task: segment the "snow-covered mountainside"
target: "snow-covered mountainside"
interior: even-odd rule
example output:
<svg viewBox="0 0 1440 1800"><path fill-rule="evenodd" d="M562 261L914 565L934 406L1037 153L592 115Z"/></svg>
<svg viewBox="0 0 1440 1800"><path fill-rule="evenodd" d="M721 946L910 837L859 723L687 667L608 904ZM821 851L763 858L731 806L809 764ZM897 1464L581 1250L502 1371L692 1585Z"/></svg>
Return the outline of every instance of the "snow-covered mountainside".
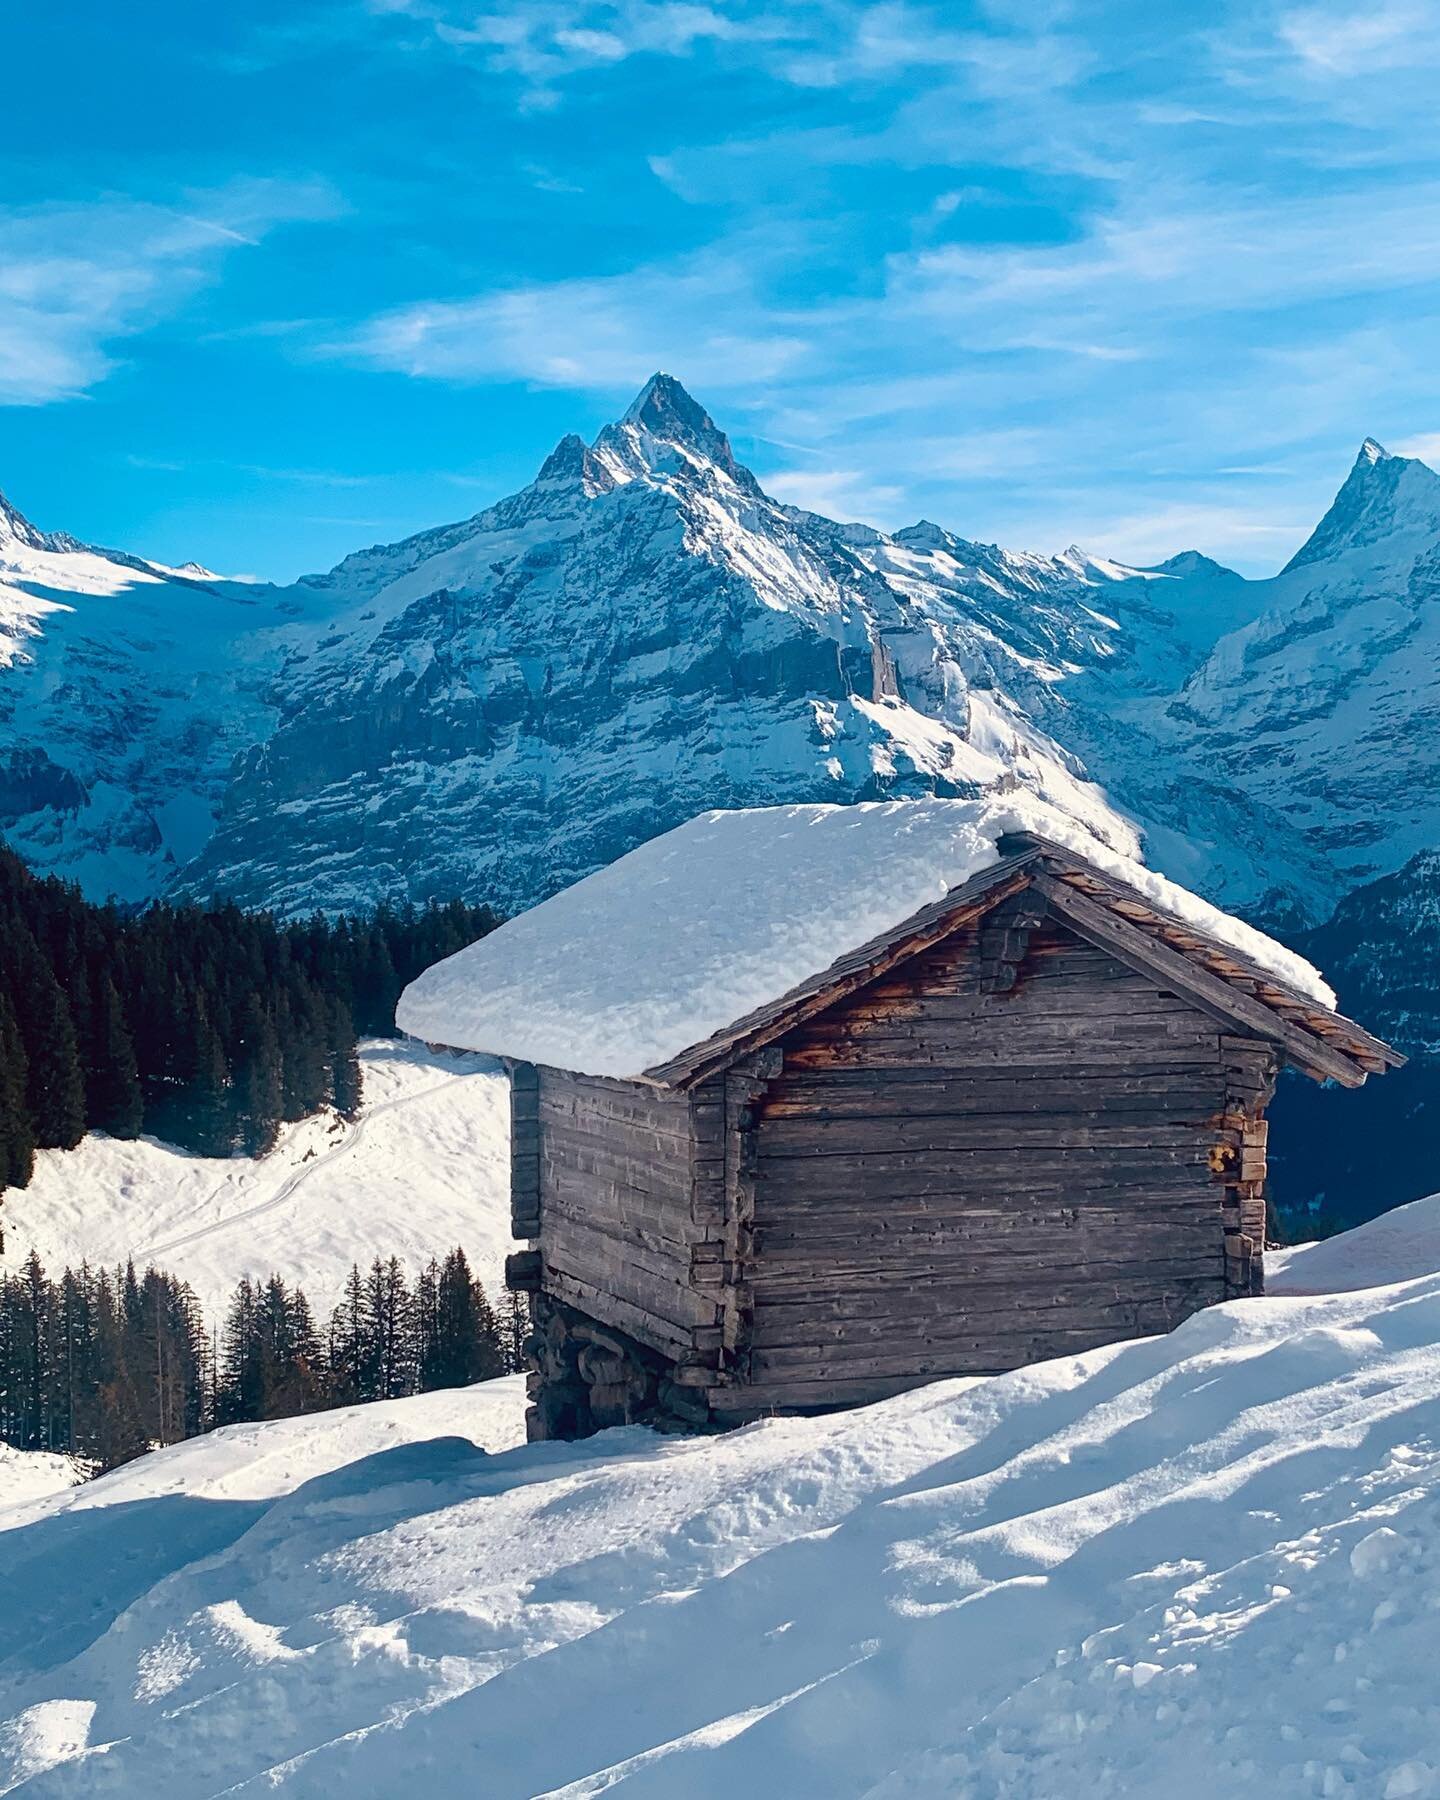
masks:
<svg viewBox="0 0 1440 1800"><path fill-rule="evenodd" d="M216 1321L241 1275L262 1279L274 1272L301 1286L322 1319L337 1301L350 1266L395 1255L413 1272L458 1243L487 1289L498 1290L509 1239L509 1083L500 1066L487 1057L442 1055L410 1043L377 1040L361 1044L365 1102L353 1126L327 1113L284 1128L277 1147L262 1160L198 1158L151 1139L120 1141L93 1133L73 1151L42 1151L31 1186L5 1194L0 1270L18 1270L33 1247L52 1274L66 1266L151 1262L191 1284L209 1320Z"/></svg>
<svg viewBox="0 0 1440 1800"><path fill-rule="evenodd" d="M1202 1312L1168 1337L1128 1343L985 1380L943 1382L872 1407L689 1440L612 1430L582 1444L519 1447L519 1381L229 1431L156 1453L81 1489L0 1513L0 1770L29 1796L286 1794L380 1800L411 1791L450 1797L826 1795L827 1800L1023 1800L1345 1795L1420 1800L1440 1794L1440 1703L1432 1669L1440 1575L1440 1276L1394 1288L1310 1299L1244 1301Z"/></svg>
<svg viewBox="0 0 1440 1800"><path fill-rule="evenodd" d="M1263 615L1222 640L1164 709L1157 735L1196 762L1213 767L1247 800L1286 813L1333 870L1332 903L1358 884L1392 872L1440 841L1440 476L1420 461L1394 456L1368 439L1330 510L1305 545L1273 581L1257 584Z"/></svg>
<svg viewBox="0 0 1440 1800"><path fill-rule="evenodd" d="M282 653L287 628L323 610L318 596L221 580L196 566L174 569L35 529L0 496L0 834L38 869L75 879L95 898L145 899L162 890L207 841L234 756L269 733L273 715L267 689Z"/></svg>
<svg viewBox="0 0 1440 1800"><path fill-rule="evenodd" d="M0 599L10 667L0 673L0 828L37 867L76 874L92 894L221 893L294 912L461 891L513 911L707 807L1029 788L1113 841L1137 820L1157 866L1212 898L1277 920L1317 923L1356 881L1392 871L1440 831L1434 723L1440 476L1368 443L1321 527L1277 579L1249 582L1191 551L1144 571L1073 550L1052 558L976 544L927 521L891 535L784 506L768 498L704 410L671 378L659 375L593 444L564 438L531 485L470 519L366 552L280 591L80 547L0 509Z"/></svg>
<svg viewBox="0 0 1440 1800"><path fill-rule="evenodd" d="M1081 660L1112 659L1117 630L1093 603L1096 590L1147 581L1065 560L1011 559L923 530L909 542L820 519L769 500L708 416L675 381L659 376L593 445L564 439L531 487L463 524L352 558L308 587L343 605L330 631L292 652L277 682L281 724L237 769L215 837L184 878L189 891L223 890L251 902L350 904L386 892L483 894L508 909L538 898L708 806L933 792L969 794L1008 780L1032 789L1107 834L1125 829L1042 719L1048 689Z"/></svg>
<svg viewBox="0 0 1440 1800"><path fill-rule="evenodd" d="M469 520L365 553L285 590L250 587L84 547L37 531L7 507L0 521L12 664L0 688L7 780L0 784L0 827L37 867L75 874L93 894L136 898L171 885L296 910L465 891L513 909L709 805L1029 787L1109 837L1125 829L1066 741L1083 737L1068 691L1087 670L1105 683L1097 736L1122 698L1170 693L1227 627L1251 615L1249 584L1192 554L1146 573L1069 551L1056 559L1007 552L922 524L892 537L779 505L766 496L705 412L674 380L659 376L593 445L564 439L530 487ZM1266 834L1272 864L1303 866L1305 853L1276 820ZM1198 865L1253 860L1244 844L1201 851Z"/></svg>

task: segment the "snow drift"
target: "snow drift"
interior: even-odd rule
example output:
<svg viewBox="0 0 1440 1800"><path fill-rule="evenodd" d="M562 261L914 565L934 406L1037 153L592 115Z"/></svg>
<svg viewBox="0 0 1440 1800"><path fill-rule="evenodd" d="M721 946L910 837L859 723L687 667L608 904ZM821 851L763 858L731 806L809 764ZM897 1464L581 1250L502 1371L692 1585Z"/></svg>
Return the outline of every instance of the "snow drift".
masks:
<svg viewBox="0 0 1440 1800"><path fill-rule="evenodd" d="M499 1053L597 1075L633 1077L674 1057L826 968L840 956L903 921L998 861L998 841L1008 832L1032 831L1061 844L1140 891L1151 903L1232 945L1292 988L1332 1008L1335 996L1307 961L1142 865L1134 836L1110 843L1035 797L1018 792L995 800L917 799L843 806L811 804L708 812L649 842L421 974L404 992L396 1011L399 1028L426 1042Z"/></svg>
<svg viewBox="0 0 1440 1800"><path fill-rule="evenodd" d="M1440 1274L1440 1197L1439 1193L1393 1209L1353 1229L1326 1240L1265 1252L1266 1289L1277 1294L1311 1294L1349 1291L1401 1282L1426 1274Z"/></svg>
<svg viewBox="0 0 1440 1800"><path fill-rule="evenodd" d="M1055 1797L1440 1794L1440 1703L1432 1674L1440 1611L1440 1277L1374 1293L1232 1304L1196 1315L1168 1338L1122 1344L988 1380L943 1382L882 1404L818 1419L765 1422L721 1438L661 1439L635 1427L573 1445L513 1448L521 1399L516 1382L391 1404L392 1447L373 1429L380 1407L222 1434L165 1451L75 1493L0 1515L0 1769L32 1796L287 1794L321 1797L643 1795L1051 1800Z"/></svg>

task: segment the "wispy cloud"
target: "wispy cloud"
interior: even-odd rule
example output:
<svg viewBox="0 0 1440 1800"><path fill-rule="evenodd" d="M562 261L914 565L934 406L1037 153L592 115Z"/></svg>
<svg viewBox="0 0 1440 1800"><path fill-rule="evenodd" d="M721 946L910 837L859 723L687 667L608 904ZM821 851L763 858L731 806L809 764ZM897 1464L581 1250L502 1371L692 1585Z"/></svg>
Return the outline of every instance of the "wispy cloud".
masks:
<svg viewBox="0 0 1440 1800"><path fill-rule="evenodd" d="M1435 37L1435 10L1423 0L1389 0L1388 4L1300 7L1283 13L1278 22L1278 37L1302 62L1327 75L1344 77L1414 65L1416 60L1433 61L1440 53Z"/></svg>
<svg viewBox="0 0 1440 1800"><path fill-rule="evenodd" d="M419 303L382 314L328 347L330 353L418 376L465 381L518 378L540 385L610 391L637 385L659 366L682 366L694 381L729 385L733 370L744 369L751 380L768 380L797 364L807 352L806 338L757 297L745 257L727 252L607 277L506 289L467 300Z"/></svg>
<svg viewBox="0 0 1440 1800"><path fill-rule="evenodd" d="M1440 471L1440 431L1401 438L1389 446L1393 454L1420 460Z"/></svg>
<svg viewBox="0 0 1440 1800"><path fill-rule="evenodd" d="M183 193L172 205L121 197L35 207L0 207L0 403L34 405L80 395L111 371L113 345L149 328L177 310L197 290L218 276L223 259L237 247L253 246L282 223L333 217L339 204L332 189L318 181L237 180L217 188Z"/></svg>
<svg viewBox="0 0 1440 1800"><path fill-rule="evenodd" d="M893 520L904 499L903 489L897 485L876 481L864 472L853 470L796 470L771 473L765 485L776 498L806 510L847 521L855 520L876 525Z"/></svg>

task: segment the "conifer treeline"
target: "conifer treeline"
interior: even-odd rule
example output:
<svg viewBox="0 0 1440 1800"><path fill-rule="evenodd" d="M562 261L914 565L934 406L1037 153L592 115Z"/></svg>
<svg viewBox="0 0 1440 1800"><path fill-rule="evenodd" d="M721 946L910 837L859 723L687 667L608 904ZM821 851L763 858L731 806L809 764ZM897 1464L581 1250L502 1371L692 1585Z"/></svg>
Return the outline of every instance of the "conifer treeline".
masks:
<svg viewBox="0 0 1440 1800"><path fill-rule="evenodd" d="M214 1342L190 1288L163 1271L67 1269L53 1281L33 1253L19 1274L0 1278L0 1439L22 1449L68 1452L109 1470L155 1447L200 1434L217 1425L276 1418L476 1382L519 1369L527 1322L522 1297L506 1292L497 1312L458 1247L421 1271L412 1286L398 1260L375 1261L366 1275L353 1267L342 1299L324 1331L318 1329L303 1291L274 1276L262 1283L241 1280Z"/></svg>
<svg viewBox="0 0 1440 1800"><path fill-rule="evenodd" d="M315 918L288 924L238 908L156 905L133 917L88 902L68 883L34 877L11 851L0 850L0 1188L27 1184L36 1147L72 1148L89 1128L131 1138L143 1130L201 1155L262 1154L272 1146L281 1122L305 1117L327 1104L351 1117L361 1098L356 1036L391 1036L399 991L423 968L490 931L499 921L490 909L453 902L420 909L383 907L370 917Z"/></svg>

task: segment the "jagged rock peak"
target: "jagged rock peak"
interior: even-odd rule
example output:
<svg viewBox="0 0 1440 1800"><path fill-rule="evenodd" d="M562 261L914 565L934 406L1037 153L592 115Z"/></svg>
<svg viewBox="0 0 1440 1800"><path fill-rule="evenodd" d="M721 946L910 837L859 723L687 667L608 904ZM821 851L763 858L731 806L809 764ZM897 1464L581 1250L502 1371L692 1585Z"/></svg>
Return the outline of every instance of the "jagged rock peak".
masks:
<svg viewBox="0 0 1440 1800"><path fill-rule="evenodd" d="M1392 537L1405 543L1418 536L1440 535L1440 475L1418 460L1390 453L1373 438L1364 439L1350 472L1315 531L1281 573L1287 573L1357 548L1371 548Z"/></svg>
<svg viewBox="0 0 1440 1800"><path fill-rule="evenodd" d="M954 541L953 536L942 527L932 521L923 518L893 533L895 540L908 546L931 548L945 548Z"/></svg>
<svg viewBox="0 0 1440 1800"><path fill-rule="evenodd" d="M614 486L613 478L578 434L570 433L561 439L543 464L536 479L536 485L570 486L579 483L590 496Z"/></svg>
<svg viewBox="0 0 1440 1800"><path fill-rule="evenodd" d="M662 443L673 445L713 463L742 485L754 487L754 478L735 460L729 440L707 412L674 376L659 371L650 378L615 427L608 428L597 440L597 448L616 431L631 426Z"/></svg>
<svg viewBox="0 0 1440 1800"><path fill-rule="evenodd" d="M9 540L37 550L46 549L48 541L46 535L33 526L21 513L8 502L4 494L0 491L0 545Z"/></svg>
<svg viewBox="0 0 1440 1800"><path fill-rule="evenodd" d="M662 371L653 374L622 417L621 423L639 425L658 437L674 442L703 441L723 436L709 415L676 378Z"/></svg>

